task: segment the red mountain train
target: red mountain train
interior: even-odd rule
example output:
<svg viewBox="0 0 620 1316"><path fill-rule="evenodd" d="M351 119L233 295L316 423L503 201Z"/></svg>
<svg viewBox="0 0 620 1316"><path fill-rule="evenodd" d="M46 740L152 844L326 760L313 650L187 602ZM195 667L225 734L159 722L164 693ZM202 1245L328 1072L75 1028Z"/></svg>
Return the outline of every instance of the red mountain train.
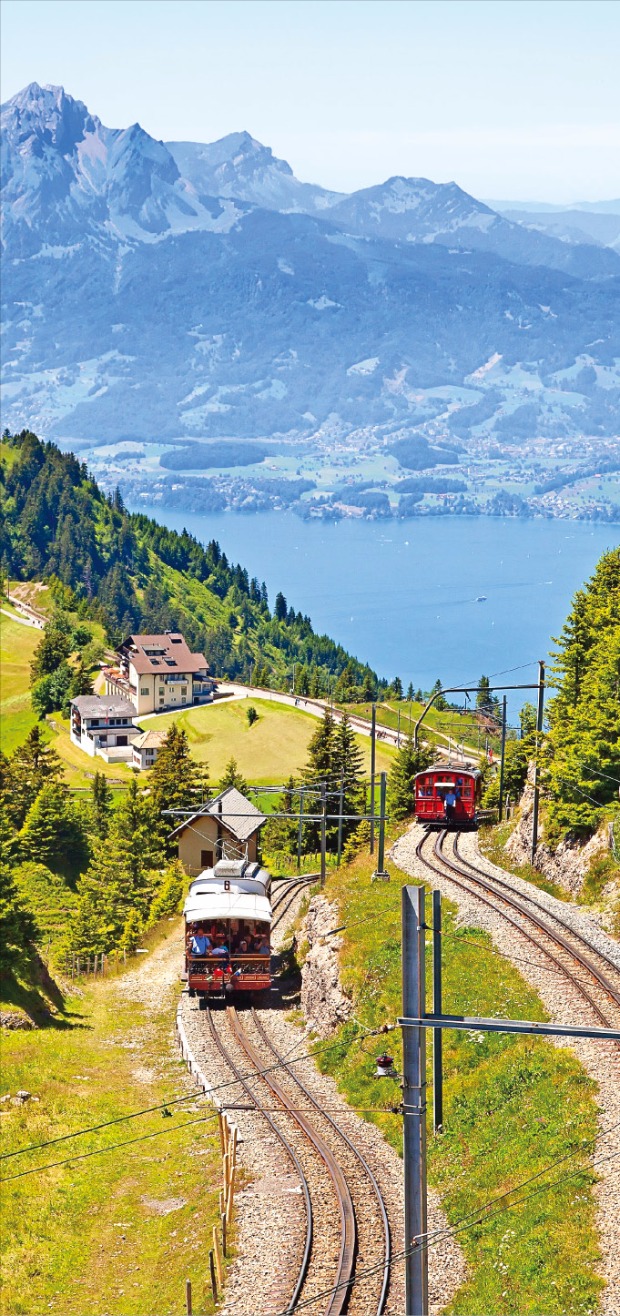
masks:
<svg viewBox="0 0 620 1316"><path fill-rule="evenodd" d="M477 826L477 813L481 795L482 780L480 771L438 764L418 773L415 778L415 818L428 827L457 827L462 829Z"/></svg>

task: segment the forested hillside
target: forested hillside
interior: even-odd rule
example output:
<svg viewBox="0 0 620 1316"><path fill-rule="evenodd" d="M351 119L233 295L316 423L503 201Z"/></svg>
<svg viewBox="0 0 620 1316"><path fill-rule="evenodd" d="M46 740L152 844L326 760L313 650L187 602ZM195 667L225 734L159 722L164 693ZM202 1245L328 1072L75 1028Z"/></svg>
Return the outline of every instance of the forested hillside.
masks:
<svg viewBox="0 0 620 1316"><path fill-rule="evenodd" d="M552 678L557 691L549 707L550 730L545 748L547 781L550 797L546 832L552 844L565 835L586 836L592 833L612 804L617 803L620 780L620 547L603 555L592 578L575 596L572 608L558 641Z"/></svg>
<svg viewBox="0 0 620 1316"><path fill-rule="evenodd" d="M358 663L328 637L315 635L310 621L278 594L271 611L266 588L242 566L231 564L214 539L205 549L192 535L168 530L144 515L127 513L119 494L107 498L88 474L86 466L51 443L42 443L32 432L26 431L14 436L4 435L0 470L5 517L0 546L3 569L9 576L23 580L58 578L75 596L66 602L84 616L103 622L112 645L132 631L161 632L170 629L182 630L191 646L204 652L216 676L228 676L273 686L290 684L293 661L297 664L296 687L301 693L321 694L347 666L367 699L378 689L377 677L368 667Z"/></svg>

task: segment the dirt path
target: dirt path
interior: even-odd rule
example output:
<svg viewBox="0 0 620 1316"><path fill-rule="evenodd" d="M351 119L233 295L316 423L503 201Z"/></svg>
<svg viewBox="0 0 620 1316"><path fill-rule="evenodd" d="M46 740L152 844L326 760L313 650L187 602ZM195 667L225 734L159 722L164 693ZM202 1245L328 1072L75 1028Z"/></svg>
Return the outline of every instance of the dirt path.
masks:
<svg viewBox="0 0 620 1316"><path fill-rule="evenodd" d="M125 974L115 985L115 989L121 997L128 998L153 1009L160 1009L169 995L171 1015L173 1010L175 993L178 986L183 962L183 940L182 923L180 918L174 918L170 925L170 932L162 943L146 954L138 956L140 961L136 968Z"/></svg>

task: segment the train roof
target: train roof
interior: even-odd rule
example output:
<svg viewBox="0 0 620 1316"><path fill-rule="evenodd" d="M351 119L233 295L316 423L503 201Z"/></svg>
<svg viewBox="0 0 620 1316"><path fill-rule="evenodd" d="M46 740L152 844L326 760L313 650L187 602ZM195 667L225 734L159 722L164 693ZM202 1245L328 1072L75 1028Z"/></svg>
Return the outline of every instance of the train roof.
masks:
<svg viewBox="0 0 620 1316"><path fill-rule="evenodd" d="M247 919L271 924L272 914L270 901L267 896L245 891L224 891L219 885L209 890L203 889L197 892L190 892L184 904L184 915L186 922L191 922L227 919Z"/></svg>
<svg viewBox="0 0 620 1316"><path fill-rule="evenodd" d="M416 778L440 773L450 775L458 776L480 777L482 772L477 768L465 767L460 765L456 766L444 763L437 763L417 773Z"/></svg>

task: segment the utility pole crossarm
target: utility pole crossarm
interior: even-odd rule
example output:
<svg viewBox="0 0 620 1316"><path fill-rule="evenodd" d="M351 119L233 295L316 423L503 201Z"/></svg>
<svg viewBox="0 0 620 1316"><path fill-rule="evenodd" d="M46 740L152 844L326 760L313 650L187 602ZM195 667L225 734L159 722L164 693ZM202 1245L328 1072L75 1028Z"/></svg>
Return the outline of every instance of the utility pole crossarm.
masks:
<svg viewBox="0 0 620 1316"><path fill-rule="evenodd" d="M503 1032L545 1036L580 1037L606 1041L620 1041L620 1029L597 1028L592 1026L564 1025L523 1020L499 1019L490 1019L453 1015L425 1015L417 1017L400 1017L397 1021L398 1025L404 1028L456 1029L461 1031L494 1032Z"/></svg>

